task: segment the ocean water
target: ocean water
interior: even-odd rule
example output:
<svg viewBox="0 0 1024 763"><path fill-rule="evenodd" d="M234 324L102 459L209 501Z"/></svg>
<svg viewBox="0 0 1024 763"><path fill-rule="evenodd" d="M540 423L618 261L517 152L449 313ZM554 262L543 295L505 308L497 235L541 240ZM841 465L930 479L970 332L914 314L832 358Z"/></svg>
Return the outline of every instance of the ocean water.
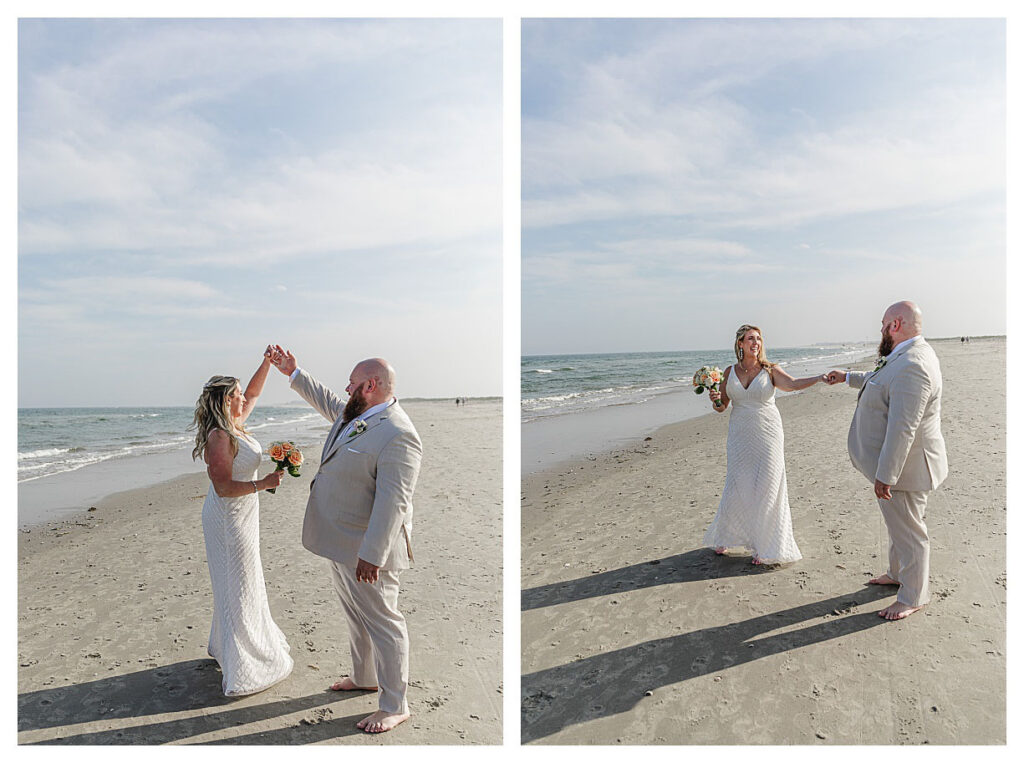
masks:
<svg viewBox="0 0 1024 763"><path fill-rule="evenodd" d="M583 412L614 406L628 405L646 402L660 395L692 388L692 375L704 364L724 369L736 361L733 350L685 351L571 355L523 356L521 360L521 419L523 423L560 415ZM778 364L796 378L848 365L875 354L876 346L873 342L816 345L804 347L769 349L769 360Z"/></svg>
<svg viewBox="0 0 1024 763"><path fill-rule="evenodd" d="M193 418L193 407L121 408L27 408L18 410L18 483L33 481L107 462L128 461L146 455L179 451L191 452L196 434L187 429ZM323 439L323 430L330 424L305 404L293 406L257 407L246 423L246 428L265 446L274 440L286 439L295 441L300 449L317 446Z"/></svg>

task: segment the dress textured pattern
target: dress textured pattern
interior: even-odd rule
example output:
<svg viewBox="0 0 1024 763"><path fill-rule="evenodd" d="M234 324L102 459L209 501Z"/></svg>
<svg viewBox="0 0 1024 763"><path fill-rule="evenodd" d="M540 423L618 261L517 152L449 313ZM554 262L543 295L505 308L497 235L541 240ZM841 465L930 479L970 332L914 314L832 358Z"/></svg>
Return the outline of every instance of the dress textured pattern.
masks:
<svg viewBox="0 0 1024 763"><path fill-rule="evenodd" d="M203 508L202 517L206 551L213 592L214 608L208 652L220 665L223 676L223 693L228 696L239 696L259 692L280 681L292 671L293 663L285 637L272 618L267 597L259 544L259 499L256 493L230 498L219 497L211 483ZM241 434L238 438L239 449L232 466L232 479L239 481L254 480L261 458L261 448L255 440Z"/></svg>
<svg viewBox="0 0 1024 763"><path fill-rule="evenodd" d="M744 548L752 550L755 557L766 563L785 563L800 560L801 554L793 536L784 458L784 436L781 417L775 404L775 388L769 372L763 369L744 390L734 367L725 386L732 405L727 440L727 475L718 510L704 537L704 545L714 548Z"/></svg>

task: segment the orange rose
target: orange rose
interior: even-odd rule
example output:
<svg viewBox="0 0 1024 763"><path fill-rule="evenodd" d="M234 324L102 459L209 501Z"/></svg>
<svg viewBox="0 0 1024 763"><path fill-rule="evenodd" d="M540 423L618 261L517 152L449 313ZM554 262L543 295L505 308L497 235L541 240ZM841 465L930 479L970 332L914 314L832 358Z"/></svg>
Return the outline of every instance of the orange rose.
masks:
<svg viewBox="0 0 1024 763"><path fill-rule="evenodd" d="M303 463L303 457L300 451L296 450L292 450L287 456L287 459L290 464L297 467Z"/></svg>
<svg viewBox="0 0 1024 763"><path fill-rule="evenodd" d="M293 443L285 441L287 442L281 442L281 446L285 453L290 452L294 447Z"/></svg>
<svg viewBox="0 0 1024 763"><path fill-rule="evenodd" d="M271 459L275 461L282 461L285 457L285 451L280 443L276 443L270 446L268 453Z"/></svg>

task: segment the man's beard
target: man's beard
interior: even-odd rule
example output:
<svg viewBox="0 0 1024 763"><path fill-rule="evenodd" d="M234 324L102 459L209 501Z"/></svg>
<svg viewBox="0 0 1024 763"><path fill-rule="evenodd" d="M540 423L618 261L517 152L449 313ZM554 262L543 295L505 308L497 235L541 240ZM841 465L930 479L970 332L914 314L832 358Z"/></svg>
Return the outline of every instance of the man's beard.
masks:
<svg viewBox="0 0 1024 763"><path fill-rule="evenodd" d="M887 327L883 333L883 336L878 348L879 357L887 357L891 352L894 346L894 341L892 336Z"/></svg>
<svg viewBox="0 0 1024 763"><path fill-rule="evenodd" d="M342 416L343 425L355 418L369 407L360 387L352 393L344 408Z"/></svg>

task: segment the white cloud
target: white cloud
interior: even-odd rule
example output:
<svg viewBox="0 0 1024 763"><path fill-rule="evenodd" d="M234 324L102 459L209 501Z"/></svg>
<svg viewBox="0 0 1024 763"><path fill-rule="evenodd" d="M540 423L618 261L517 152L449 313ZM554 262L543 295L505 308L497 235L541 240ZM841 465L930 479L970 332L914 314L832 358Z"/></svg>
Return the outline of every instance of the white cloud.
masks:
<svg viewBox="0 0 1024 763"><path fill-rule="evenodd" d="M271 337L310 348L313 336L331 344L318 369L326 376L347 376L347 348L357 336L400 353L448 358L447 372L423 362L403 377L406 394L457 393L447 388L453 374L466 381L459 394L493 394L501 388L500 361L480 362L500 347L501 161L500 23L493 20L261 20L23 20L19 27L19 372L24 405L181 402L182 378L249 364ZM99 355L109 362L85 376L72 392L54 383L24 383L27 379L55 378L54 368L76 368Z"/></svg>
<svg viewBox="0 0 1024 763"><path fill-rule="evenodd" d="M847 114L837 123L805 117L781 127L751 107L751 89L780 70L794 63L823 68L841 52L864 51L864 55L893 55L886 47L903 36L916 34L901 23L727 23L696 25L655 36L628 53L599 56L576 68L581 80L565 104L543 116L524 116L524 224L531 228L643 216L698 216L736 226L778 227L860 213L950 203L1004 187L1004 82L990 72L969 80L930 78L926 87L904 92L902 98L876 97L874 107ZM921 26L918 37L939 33ZM815 96L800 111L806 115Z"/></svg>
<svg viewBox="0 0 1024 763"><path fill-rule="evenodd" d="M888 290L940 306L949 313L931 325L955 325L948 283L964 285L956 299L985 306L992 333L1005 324L1004 299L998 283L962 276L965 257L987 270L1002 270L1005 254L1005 84L1003 24L984 20L782 20L532 21L524 25L523 194L523 348L526 353L705 347L725 315L749 315L751 295L757 294L757 309L778 316L786 343L859 338L856 307L884 300ZM694 314L690 305L713 302L717 310ZM840 317L822 306L852 304ZM868 295L853 305L849 292L860 287ZM828 325L805 317L811 305Z"/></svg>

